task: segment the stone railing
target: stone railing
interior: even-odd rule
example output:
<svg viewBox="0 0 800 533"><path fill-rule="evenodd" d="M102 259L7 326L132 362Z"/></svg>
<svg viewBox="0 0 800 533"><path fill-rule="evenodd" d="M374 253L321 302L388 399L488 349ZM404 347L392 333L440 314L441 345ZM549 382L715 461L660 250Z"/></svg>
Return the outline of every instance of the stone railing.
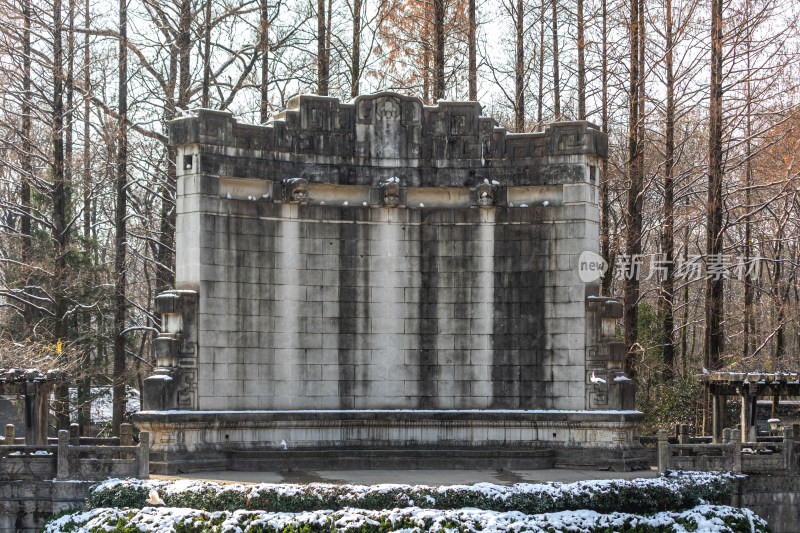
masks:
<svg viewBox="0 0 800 533"><path fill-rule="evenodd" d="M678 444L671 443L668 432L662 429L658 434L658 461L659 471L676 470L725 471L747 473L785 472L798 470L797 457L797 445L792 428L784 428L781 440L769 439L773 442L742 442L739 429L725 429L722 443L704 443L690 442L690 439L680 439Z"/></svg>
<svg viewBox="0 0 800 533"><path fill-rule="evenodd" d="M144 479L149 478L149 433L145 431L139 433L139 445L134 445L132 438L132 426L124 423L118 445L89 445L81 443L77 435L77 425L73 425L69 431L59 430L56 444L38 445L27 445L20 443L20 439L15 438L14 425L8 425L0 447L0 480L44 480L48 479L67 480L98 480L110 477L134 477Z"/></svg>

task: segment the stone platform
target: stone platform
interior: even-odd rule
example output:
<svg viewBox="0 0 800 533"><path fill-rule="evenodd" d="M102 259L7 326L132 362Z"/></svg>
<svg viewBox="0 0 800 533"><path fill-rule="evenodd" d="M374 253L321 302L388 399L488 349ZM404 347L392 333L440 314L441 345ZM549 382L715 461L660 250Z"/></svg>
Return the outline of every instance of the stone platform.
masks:
<svg viewBox="0 0 800 533"><path fill-rule="evenodd" d="M165 474L206 470L344 469L385 468L415 469L440 468L467 469L535 469L552 467L610 469L624 471L648 467L645 451L634 437L643 415L635 411L544 411L488 410L437 411L429 410L380 410L362 411L328 410L324 411L146 411L135 414L136 425L154 434L151 461L154 473Z"/></svg>

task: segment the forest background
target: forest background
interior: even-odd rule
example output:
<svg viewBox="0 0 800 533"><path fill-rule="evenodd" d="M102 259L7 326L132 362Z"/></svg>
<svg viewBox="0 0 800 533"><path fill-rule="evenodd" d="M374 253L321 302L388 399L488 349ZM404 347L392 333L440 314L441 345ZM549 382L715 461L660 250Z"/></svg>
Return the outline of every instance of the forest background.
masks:
<svg viewBox="0 0 800 533"><path fill-rule="evenodd" d="M602 281L602 293L621 297L626 311L619 330L628 350L626 368L637 380L637 407L646 413L649 431L678 421L703 426L706 399L694 376L706 370L800 371L800 160L800 7L792 0L122 0L118 4L86 0L0 0L0 367L62 368L69 380L56 391L56 422L60 428L75 420L88 433L93 386L113 387L113 433L125 418L125 384L138 388L153 366L151 346L161 321L152 311L154 297L174 282L176 173L174 152L167 144L167 122L198 106L229 110L246 122L263 123L298 93L326 94L344 99L385 89L420 96L427 105L442 100L474 100L511 132L541 131L550 120L590 120L609 134L609 155L601 179L601 251L610 268ZM70 403L68 387L78 390Z"/></svg>

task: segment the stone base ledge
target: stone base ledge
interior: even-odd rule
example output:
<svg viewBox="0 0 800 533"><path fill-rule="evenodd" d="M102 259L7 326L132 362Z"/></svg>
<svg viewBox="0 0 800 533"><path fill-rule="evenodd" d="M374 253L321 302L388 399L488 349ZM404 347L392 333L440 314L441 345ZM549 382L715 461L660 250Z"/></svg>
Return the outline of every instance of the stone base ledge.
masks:
<svg viewBox="0 0 800 533"><path fill-rule="evenodd" d="M299 411L142 411L134 415L134 421L141 430L150 430L152 437L151 451L191 451L213 447L228 449L283 449L311 449L336 447L365 448L474 447L497 446L512 448L548 446L553 447L587 446L613 448L625 448L638 443L638 427L644 415L637 411L554 411L474 410L331 410Z"/></svg>
<svg viewBox="0 0 800 533"><path fill-rule="evenodd" d="M286 468L315 468L324 463L328 469L347 468L361 464L366 468L396 468L437 463L436 455L446 464L456 450L460 450L454 467L463 468L469 465L486 469L496 462L499 468L533 467L531 453L546 449L556 452L549 464L627 470L646 466L645 453L638 441L638 427L644 415L636 411L405 410L373 410L359 411L330 410L326 411L142 411L133 416L139 429L151 431L151 462L154 474L230 468L232 457L242 466L247 451L262 452L251 457L253 466L283 464ZM267 452L287 451L277 463ZM538 468L550 467L538 457ZM408 456L405 460L394 459L404 454Z"/></svg>

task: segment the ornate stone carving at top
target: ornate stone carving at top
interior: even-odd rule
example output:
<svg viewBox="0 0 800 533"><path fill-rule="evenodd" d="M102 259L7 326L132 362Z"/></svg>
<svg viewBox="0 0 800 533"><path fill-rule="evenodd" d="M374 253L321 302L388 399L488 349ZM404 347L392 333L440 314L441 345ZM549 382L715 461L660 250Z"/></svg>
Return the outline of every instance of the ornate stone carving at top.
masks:
<svg viewBox="0 0 800 533"><path fill-rule="evenodd" d="M419 98L388 92L359 96L351 102L343 103L334 98L302 95L290 99L287 109L275 115L267 124L258 126L237 123L230 113L201 109L170 123L170 144L192 150L194 145L201 147L188 172L267 179L277 181L298 177L317 183L376 186L389 176L399 176L410 186L476 186L487 177L503 175L505 186L562 183L584 181L585 171L575 168L576 160L554 161L552 157L583 155L604 157L607 153L607 136L589 122L562 122L549 125L543 133L510 134L492 118L482 116L480 103L440 101L436 106L425 106ZM235 148L238 152L218 150L214 147ZM540 167L548 165L553 168L542 172ZM566 164L573 168L554 168Z"/></svg>

